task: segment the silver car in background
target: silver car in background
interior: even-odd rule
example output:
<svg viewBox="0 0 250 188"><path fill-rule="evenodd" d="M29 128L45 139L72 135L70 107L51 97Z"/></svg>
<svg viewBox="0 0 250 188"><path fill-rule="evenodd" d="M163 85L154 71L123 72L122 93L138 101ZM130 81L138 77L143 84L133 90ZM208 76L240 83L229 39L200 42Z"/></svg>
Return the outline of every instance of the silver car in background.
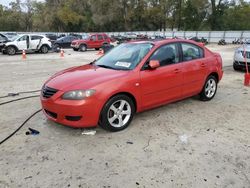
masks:
<svg viewBox="0 0 250 188"><path fill-rule="evenodd" d="M248 66L249 71L250 69L250 44L246 44L246 45L240 47L235 50L234 59L234 61L233 66L234 70L244 70L246 69L245 58L244 48L245 48L246 54L246 58Z"/></svg>

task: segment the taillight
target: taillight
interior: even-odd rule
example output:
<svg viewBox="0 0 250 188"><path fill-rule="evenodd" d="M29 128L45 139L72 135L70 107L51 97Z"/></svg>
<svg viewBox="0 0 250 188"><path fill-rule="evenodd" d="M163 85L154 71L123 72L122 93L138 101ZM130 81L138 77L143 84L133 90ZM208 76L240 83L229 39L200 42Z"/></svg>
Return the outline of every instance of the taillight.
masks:
<svg viewBox="0 0 250 188"><path fill-rule="evenodd" d="M221 69L222 69L222 59L220 54L218 53L214 53L217 61Z"/></svg>

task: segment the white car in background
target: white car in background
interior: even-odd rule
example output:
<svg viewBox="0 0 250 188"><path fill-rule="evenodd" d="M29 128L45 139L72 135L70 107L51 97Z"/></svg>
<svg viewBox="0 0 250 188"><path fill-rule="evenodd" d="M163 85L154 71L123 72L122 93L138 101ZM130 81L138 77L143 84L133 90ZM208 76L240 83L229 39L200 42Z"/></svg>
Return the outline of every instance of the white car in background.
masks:
<svg viewBox="0 0 250 188"><path fill-rule="evenodd" d="M3 48L2 52L5 54L13 55L17 53L18 52L22 52L20 51L24 50L27 52L35 52L48 53L52 46L50 39L45 36L41 35L29 34L21 34L23 35L19 35L12 39L11 41L6 43Z"/></svg>
<svg viewBox="0 0 250 188"><path fill-rule="evenodd" d="M248 44L243 46L242 46L236 49L235 52L234 57L234 61L233 66L234 70L245 70L246 67L245 60L247 60L248 68L250 71L250 45ZM244 49L245 49L246 55L245 57Z"/></svg>

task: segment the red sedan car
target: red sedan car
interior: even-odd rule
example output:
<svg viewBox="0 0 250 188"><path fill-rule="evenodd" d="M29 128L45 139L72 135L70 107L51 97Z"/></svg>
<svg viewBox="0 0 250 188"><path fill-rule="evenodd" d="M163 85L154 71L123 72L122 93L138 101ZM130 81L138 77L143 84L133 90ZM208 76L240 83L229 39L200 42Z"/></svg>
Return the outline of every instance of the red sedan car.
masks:
<svg viewBox="0 0 250 188"><path fill-rule="evenodd" d="M135 113L176 101L196 95L200 95L201 100L206 101L210 100L215 96L218 82L221 80L223 74L222 67L222 60L219 54L211 52L201 44L187 40L178 40L171 40L130 42L121 44L96 61L87 65L70 68L60 72L51 77L43 86L41 96L41 102L44 113L49 119L62 124L74 127L90 127L99 125L104 128L111 131L119 131L125 129L130 123Z"/></svg>

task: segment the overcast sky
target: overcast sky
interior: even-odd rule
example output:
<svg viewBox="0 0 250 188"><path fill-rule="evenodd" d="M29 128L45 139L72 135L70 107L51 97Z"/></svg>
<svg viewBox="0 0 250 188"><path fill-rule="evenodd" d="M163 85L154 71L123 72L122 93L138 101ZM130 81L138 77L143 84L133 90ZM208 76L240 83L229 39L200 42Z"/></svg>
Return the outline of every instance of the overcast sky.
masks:
<svg viewBox="0 0 250 188"><path fill-rule="evenodd" d="M5 5L3 6L8 6L10 2L15 1L13 0L0 0L0 4ZM46 1L44 0L35 0L38 1ZM244 1L249 2L250 0L246 0ZM24 1L26 0L22 0L20 1Z"/></svg>
<svg viewBox="0 0 250 188"><path fill-rule="evenodd" d="M5 6L9 6L9 3L14 1L16 0L0 0L0 4L4 5ZM46 1L44 0L35 0L38 1ZM26 0L21 0L23 2Z"/></svg>

